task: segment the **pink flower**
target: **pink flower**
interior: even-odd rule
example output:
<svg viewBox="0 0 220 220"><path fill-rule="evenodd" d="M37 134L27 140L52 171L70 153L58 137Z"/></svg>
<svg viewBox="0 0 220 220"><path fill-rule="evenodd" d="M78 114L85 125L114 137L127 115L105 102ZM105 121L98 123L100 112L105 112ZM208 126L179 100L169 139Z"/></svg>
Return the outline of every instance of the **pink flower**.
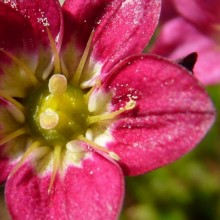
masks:
<svg viewBox="0 0 220 220"><path fill-rule="evenodd" d="M135 0L81 1L67 0L62 9L56 0L15 1L11 0L0 3L0 46L1 50L0 115L1 127L0 182L6 182L6 202L12 219L87 219L117 219L122 205L124 190L123 175L139 175L172 162L191 150L204 136L214 121L215 113L212 103L203 88L187 69L158 56L140 54L155 30L160 12L160 0Z"/></svg>
<svg viewBox="0 0 220 220"><path fill-rule="evenodd" d="M220 31L219 27L220 23L220 16L219 12L220 8L220 4L218 0L205 1L205 0L192 0L187 1L183 0L164 0L164 10L167 11L168 6L174 4L179 12L179 15L163 24L159 35L152 50L153 53L159 54L173 59L177 59L185 56L190 53L194 52L198 52L198 60L196 64L194 70L195 75L200 81L206 85L218 83L220 82L220 65L219 61L220 57L219 46L219 39Z"/></svg>

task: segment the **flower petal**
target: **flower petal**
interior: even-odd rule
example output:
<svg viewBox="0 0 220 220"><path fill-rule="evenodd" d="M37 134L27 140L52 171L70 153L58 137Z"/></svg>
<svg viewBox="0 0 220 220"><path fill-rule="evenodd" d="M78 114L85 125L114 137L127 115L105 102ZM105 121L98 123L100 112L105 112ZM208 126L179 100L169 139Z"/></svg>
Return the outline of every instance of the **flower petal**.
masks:
<svg viewBox="0 0 220 220"><path fill-rule="evenodd" d="M106 73L119 61L129 55L141 52L150 39L158 22L161 2L153 0L111 0L105 1L101 0L97 1L79 1L67 0L63 7L66 25L65 29L69 32L66 35L66 43L71 39L71 35L74 35L74 39L77 44L78 48L74 49L74 51L85 48L85 45L93 28L95 28L92 45L91 44L92 52L88 70L89 73L93 72L93 74L99 73L100 68L97 69L97 62L99 62L102 67L102 73Z"/></svg>
<svg viewBox="0 0 220 220"><path fill-rule="evenodd" d="M93 220L102 219L117 219L120 210L123 197L123 177L120 168L97 154L93 154L92 156L84 160L81 166L77 167L72 165L66 168L66 172L63 177L57 177L54 183L55 189L48 195L48 188L50 180L50 175L42 176L36 174L28 162L24 165L7 181L6 188L6 201L12 218L17 220L46 219L78 219L85 220L89 219Z"/></svg>
<svg viewBox="0 0 220 220"><path fill-rule="evenodd" d="M220 56L220 50L218 44L213 40L207 36L200 32L192 25L185 20L181 18L177 18L165 23L158 38L157 39L151 52L165 56L166 56L172 59L177 59L185 56L193 52L198 52L198 59L195 65L194 70L195 76L203 83L207 85L216 83L220 83L220 62L219 64Z"/></svg>
<svg viewBox="0 0 220 220"><path fill-rule="evenodd" d="M62 16L61 7L58 0L48 0L46 1L42 0L38 0L32 1L26 0L22 1L18 0L11 0L5 1L1 1L9 5L14 9L19 12L30 21L34 30L36 35L39 42L39 58L38 62L39 62L37 70L37 74L41 76L47 68L51 61L53 55L49 41L48 35L46 31L45 27L48 27L57 45L58 50L61 46L62 38ZM51 69L47 70L48 71Z"/></svg>
<svg viewBox="0 0 220 220"><path fill-rule="evenodd" d="M167 21L177 16L178 14L174 5L173 0L163 0L162 5L161 13L160 17L160 21L162 24Z"/></svg>
<svg viewBox="0 0 220 220"><path fill-rule="evenodd" d="M107 82L103 85L109 91L109 87L113 93L112 105L115 110L126 105L130 98L136 101L136 108L125 114L113 123L114 124L110 127L113 141L108 143L107 147L121 158L120 162L126 174L131 175L135 175L149 171L165 165L179 158L198 144L213 123L215 114L214 107L207 94L194 77L184 68L163 58L149 55L139 56L130 58L113 71Z"/></svg>
<svg viewBox="0 0 220 220"><path fill-rule="evenodd" d="M21 67L15 64L12 59L5 55L5 51L11 54L27 65L33 72L36 68L37 62L37 46L36 39L34 35L33 30L28 20L12 9L8 6L0 2L0 18L1 22L0 29L0 48L4 50L0 52L0 77L1 75L0 89L7 91L8 95L19 97L24 96L25 90L31 85L28 75L23 73L25 71Z"/></svg>
<svg viewBox="0 0 220 220"><path fill-rule="evenodd" d="M4 157L5 158L1 158L0 156L0 167L1 171L0 176L0 184L4 183L6 181L9 174L12 169L13 165L12 165L10 160L9 159ZM1 151L0 153L1 155Z"/></svg>
<svg viewBox="0 0 220 220"><path fill-rule="evenodd" d="M186 18L193 23L203 31L207 33L215 34L218 33L219 35L220 15L219 13L220 9L220 5L218 0L202 1L194 0L190 1L190 0L186 2L185 0L173 0L173 2L179 12Z"/></svg>

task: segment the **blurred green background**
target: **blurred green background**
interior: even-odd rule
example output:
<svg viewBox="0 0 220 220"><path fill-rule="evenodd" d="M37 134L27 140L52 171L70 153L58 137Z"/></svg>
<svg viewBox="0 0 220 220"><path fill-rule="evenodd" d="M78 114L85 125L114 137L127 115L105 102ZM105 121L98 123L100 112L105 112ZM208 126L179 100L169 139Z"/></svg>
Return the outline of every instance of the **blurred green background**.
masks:
<svg viewBox="0 0 220 220"><path fill-rule="evenodd" d="M170 165L147 174L135 177L126 177L126 194L123 209L121 215L120 220L193 220L197 219L202 220L220 220L220 118L217 116L217 121L206 137L197 148L180 160ZM213 86L208 88L208 91L217 109L220 109L220 86ZM3 185L0 189L0 220L9 220L3 197Z"/></svg>

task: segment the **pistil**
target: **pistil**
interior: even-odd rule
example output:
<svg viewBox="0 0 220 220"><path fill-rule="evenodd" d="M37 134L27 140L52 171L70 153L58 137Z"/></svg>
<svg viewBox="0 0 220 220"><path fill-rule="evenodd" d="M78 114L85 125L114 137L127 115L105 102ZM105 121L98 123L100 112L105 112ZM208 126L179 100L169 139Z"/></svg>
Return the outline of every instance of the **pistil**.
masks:
<svg viewBox="0 0 220 220"><path fill-rule="evenodd" d="M40 114L39 119L40 126L44 129L48 130L53 129L58 125L59 119L59 115L53 110L48 108L47 110L46 108L46 111Z"/></svg>
<svg viewBox="0 0 220 220"><path fill-rule="evenodd" d="M56 74L54 75L50 78L48 86L49 88L49 92L54 95L57 95L65 93L67 88L67 80L65 76L60 74Z"/></svg>

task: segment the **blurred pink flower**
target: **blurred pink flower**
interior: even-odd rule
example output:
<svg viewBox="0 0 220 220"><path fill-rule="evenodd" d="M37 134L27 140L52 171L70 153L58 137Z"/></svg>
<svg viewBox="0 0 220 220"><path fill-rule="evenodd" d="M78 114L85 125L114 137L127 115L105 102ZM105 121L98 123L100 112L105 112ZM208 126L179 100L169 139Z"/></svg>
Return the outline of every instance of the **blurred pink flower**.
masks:
<svg viewBox="0 0 220 220"><path fill-rule="evenodd" d="M158 22L160 11L160 0L112 0L82 1L66 0L62 8L57 0L43 0L27 1L10 0L0 2L0 17L1 21L0 32L0 71L1 75L0 88L0 120L1 124L0 157L0 182L6 182L6 201L11 217L16 220L47 219L88 219L92 220L103 219L117 219L122 205L124 190L124 175L135 175L142 174L172 162L191 150L204 136L214 121L215 113L212 103L203 88L187 69L158 56L140 54L150 39Z"/></svg>
<svg viewBox="0 0 220 220"><path fill-rule="evenodd" d="M206 85L218 83L220 82L220 52L219 47L220 43L219 39L220 33L220 5L219 1L215 0L208 1L204 0L194 0L190 1L180 0L163 0L164 7L163 11L167 11L168 5L176 6L176 10L179 12L179 16L176 16L162 25L159 35L151 52L168 57L172 59L177 59L185 56L190 53L194 52L198 52L198 59L194 69L195 76L203 83ZM162 23L164 20L162 16ZM175 13L173 9L173 14Z"/></svg>

